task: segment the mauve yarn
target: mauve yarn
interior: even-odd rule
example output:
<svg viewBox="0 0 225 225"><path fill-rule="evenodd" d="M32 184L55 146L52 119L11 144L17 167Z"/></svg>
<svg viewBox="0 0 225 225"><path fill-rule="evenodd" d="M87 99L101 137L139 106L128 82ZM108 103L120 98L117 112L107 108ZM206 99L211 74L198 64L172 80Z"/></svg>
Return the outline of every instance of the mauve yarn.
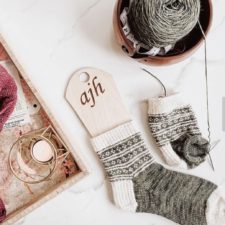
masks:
<svg viewBox="0 0 225 225"><path fill-rule="evenodd" d="M17 88L16 84L14 80L3 66L0 65L0 131L2 130L4 125L13 111L15 107L17 100Z"/></svg>
<svg viewBox="0 0 225 225"><path fill-rule="evenodd" d="M13 78L12 78L4 67L0 65L0 131L1 131L5 123L6 122L13 111L15 107L17 99L17 87L15 82ZM8 176L7 157L5 157L3 153L0 153L0 167L1 171L0 182L1 187L4 183L8 178ZM2 200L0 198L0 223L4 221L6 217L6 211L5 206Z"/></svg>
<svg viewBox="0 0 225 225"><path fill-rule="evenodd" d="M6 217L6 211L5 206L2 200L0 198L0 223L4 221Z"/></svg>

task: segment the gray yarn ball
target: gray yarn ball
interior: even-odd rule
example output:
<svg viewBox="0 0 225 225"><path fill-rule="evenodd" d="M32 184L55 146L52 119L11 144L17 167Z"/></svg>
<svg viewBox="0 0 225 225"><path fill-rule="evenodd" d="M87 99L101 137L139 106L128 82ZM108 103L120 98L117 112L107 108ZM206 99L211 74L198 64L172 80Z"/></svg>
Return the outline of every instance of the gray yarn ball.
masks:
<svg viewBox="0 0 225 225"><path fill-rule="evenodd" d="M164 47L172 44L173 45L180 40L190 33L196 25L198 21L200 14L200 6L201 8L200 0L132 0L129 10L128 16L128 20L131 31L136 39L149 47Z"/></svg>

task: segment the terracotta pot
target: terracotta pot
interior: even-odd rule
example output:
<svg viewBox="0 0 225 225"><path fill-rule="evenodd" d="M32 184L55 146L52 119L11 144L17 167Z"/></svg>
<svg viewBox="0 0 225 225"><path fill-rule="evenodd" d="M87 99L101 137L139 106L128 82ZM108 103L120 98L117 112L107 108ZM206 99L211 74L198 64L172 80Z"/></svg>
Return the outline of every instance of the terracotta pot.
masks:
<svg viewBox="0 0 225 225"><path fill-rule="evenodd" d="M180 53L171 51L169 55L161 56L147 56L141 55L135 52L135 50L131 41L127 39L122 30L122 25L120 19L120 15L125 7L129 7L129 0L117 0L117 2L114 10L113 23L114 30L116 38L122 49L125 53L139 62L151 65L159 66L162 65L167 65L177 63L184 60L194 53L201 45L203 42L203 37L201 32L199 28L197 27L192 30L193 31L182 40L185 42L185 50ZM201 0L201 5L200 22L205 33L207 35L211 27L213 14L212 4L212 0ZM177 42L177 47L181 43Z"/></svg>

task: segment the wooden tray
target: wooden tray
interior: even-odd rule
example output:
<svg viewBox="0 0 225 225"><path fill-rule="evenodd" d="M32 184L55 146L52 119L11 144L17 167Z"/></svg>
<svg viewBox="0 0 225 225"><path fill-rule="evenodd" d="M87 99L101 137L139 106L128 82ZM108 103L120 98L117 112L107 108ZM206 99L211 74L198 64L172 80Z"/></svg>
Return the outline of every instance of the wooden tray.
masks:
<svg viewBox="0 0 225 225"><path fill-rule="evenodd" d="M27 103L30 107L40 105L40 109L31 116L31 122L25 125L12 128L5 128L0 134L0 151L4 151L7 155L10 151L10 147L20 136L39 129L46 128L49 126L53 127L57 134L63 142L64 147L70 152L65 162L60 165L50 180L37 184L28 185L20 181L10 172L9 178L4 187L0 187L0 198L2 198L5 203L7 212L7 217L3 224L12 224L32 211L67 188L75 183L88 174L87 168L78 155L78 150L73 148L65 136L62 130L49 110L46 104L35 89L24 70L22 66L21 66L4 38L0 34L0 56L5 50L9 56L7 62L12 64L18 70L22 88ZM0 58L0 64L4 61Z"/></svg>

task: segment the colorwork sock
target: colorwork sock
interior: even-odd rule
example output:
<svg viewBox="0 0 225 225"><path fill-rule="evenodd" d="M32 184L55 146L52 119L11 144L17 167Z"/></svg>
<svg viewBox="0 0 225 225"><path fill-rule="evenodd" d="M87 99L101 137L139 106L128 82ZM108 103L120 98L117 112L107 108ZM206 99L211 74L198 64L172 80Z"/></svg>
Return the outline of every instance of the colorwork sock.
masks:
<svg viewBox="0 0 225 225"><path fill-rule="evenodd" d="M157 145L161 151L167 164L170 166L186 168L193 168L204 162L206 157L209 152L209 144L207 140L202 137L197 121L196 117L190 105L184 101L181 94L175 94L170 96L161 98L153 98L149 99L148 122L153 136L155 140Z"/></svg>
<svg viewBox="0 0 225 225"><path fill-rule="evenodd" d="M93 146L104 166L111 184L115 203L119 208L134 212L142 212L151 213L163 216L181 225L222 225L225 219L225 187L218 187L214 184L206 180L193 176L187 175L170 170L155 162L152 156L146 146L139 132L137 132L132 122L128 122L115 128L92 139Z"/></svg>

